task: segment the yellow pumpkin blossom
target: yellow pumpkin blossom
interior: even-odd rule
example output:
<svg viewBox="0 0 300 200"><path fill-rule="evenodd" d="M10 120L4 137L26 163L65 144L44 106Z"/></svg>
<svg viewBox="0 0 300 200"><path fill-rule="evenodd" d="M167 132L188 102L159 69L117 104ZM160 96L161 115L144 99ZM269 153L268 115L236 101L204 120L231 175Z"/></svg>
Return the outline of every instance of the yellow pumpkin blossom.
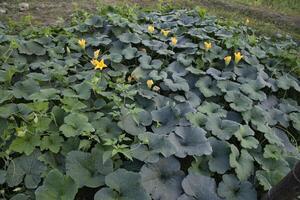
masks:
<svg viewBox="0 0 300 200"><path fill-rule="evenodd" d="M153 80L147 80L147 83L146 81L148 88L150 88L151 89L154 83Z"/></svg>
<svg viewBox="0 0 300 200"><path fill-rule="evenodd" d="M171 40L172 45L174 45L174 47L177 43L177 38L176 37L172 37Z"/></svg>
<svg viewBox="0 0 300 200"><path fill-rule="evenodd" d="M82 39L78 40L78 43L81 48L85 49L86 45L86 40Z"/></svg>
<svg viewBox="0 0 300 200"><path fill-rule="evenodd" d="M212 48L212 43L210 42L204 42L204 46L206 51L207 51Z"/></svg>
<svg viewBox="0 0 300 200"><path fill-rule="evenodd" d="M98 50L94 51L94 59L98 59L100 52L99 48Z"/></svg>
<svg viewBox="0 0 300 200"><path fill-rule="evenodd" d="M251 22L250 21L247 17L246 21L246 25L247 25Z"/></svg>
<svg viewBox="0 0 300 200"><path fill-rule="evenodd" d="M235 63L238 64L239 62L243 57L243 54L242 56L240 52L236 52L235 54L234 52L235 58Z"/></svg>
<svg viewBox="0 0 300 200"><path fill-rule="evenodd" d="M102 59L99 61L95 59L94 59L90 62L94 65L94 69L98 69L102 70L108 66L105 64L103 59Z"/></svg>
<svg viewBox="0 0 300 200"><path fill-rule="evenodd" d="M161 32L166 38L170 32L170 31L162 29Z"/></svg>
<svg viewBox="0 0 300 200"><path fill-rule="evenodd" d="M155 29L153 25L149 25L148 28L148 32L152 33L156 30Z"/></svg>
<svg viewBox="0 0 300 200"><path fill-rule="evenodd" d="M129 75L127 79L130 84L132 81L135 81L135 77L130 75Z"/></svg>
<svg viewBox="0 0 300 200"><path fill-rule="evenodd" d="M232 58L230 57L232 56L227 56L224 58L226 66L228 66L230 63Z"/></svg>

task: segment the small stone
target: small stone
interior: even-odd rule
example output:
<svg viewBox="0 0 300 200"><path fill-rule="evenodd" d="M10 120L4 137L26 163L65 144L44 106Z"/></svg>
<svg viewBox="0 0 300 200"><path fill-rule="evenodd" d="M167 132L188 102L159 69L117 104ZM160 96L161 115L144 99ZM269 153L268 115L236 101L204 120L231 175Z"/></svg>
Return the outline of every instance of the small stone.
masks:
<svg viewBox="0 0 300 200"><path fill-rule="evenodd" d="M3 1L2 6L6 7L7 5L8 7L8 3L4 2Z"/></svg>
<svg viewBox="0 0 300 200"><path fill-rule="evenodd" d="M0 8L0 14L6 14L7 12L7 10L3 8Z"/></svg>
<svg viewBox="0 0 300 200"><path fill-rule="evenodd" d="M19 11L25 11L29 10L29 4L27 3L19 3Z"/></svg>

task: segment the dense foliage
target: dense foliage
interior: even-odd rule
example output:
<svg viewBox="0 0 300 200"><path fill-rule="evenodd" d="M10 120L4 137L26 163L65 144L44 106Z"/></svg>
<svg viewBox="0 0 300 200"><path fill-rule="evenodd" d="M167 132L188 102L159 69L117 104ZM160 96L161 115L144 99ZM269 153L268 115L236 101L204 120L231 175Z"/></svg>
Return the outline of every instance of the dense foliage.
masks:
<svg viewBox="0 0 300 200"><path fill-rule="evenodd" d="M3 198L15 200L25 199L50 200L92 199L99 200L204 200L225 199L249 200L256 199L268 190L290 171L299 157L298 141L300 128L299 79L284 69L294 69L299 64L295 57L297 45L290 39L274 42L270 38L256 37L246 25L235 27L222 26L215 18L201 15L194 11L179 10L164 14L154 12L142 14L134 23L114 13L109 13L105 16L94 16L77 25L57 31L21 35L8 35L4 25L0 30L0 159L0 191Z"/></svg>

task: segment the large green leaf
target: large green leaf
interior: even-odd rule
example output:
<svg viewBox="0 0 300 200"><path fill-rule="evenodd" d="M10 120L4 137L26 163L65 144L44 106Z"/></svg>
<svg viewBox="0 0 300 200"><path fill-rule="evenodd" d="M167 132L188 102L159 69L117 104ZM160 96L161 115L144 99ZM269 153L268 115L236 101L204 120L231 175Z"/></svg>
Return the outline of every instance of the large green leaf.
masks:
<svg viewBox="0 0 300 200"><path fill-rule="evenodd" d="M136 44L140 42L141 40L139 36L135 33L131 33L127 32L129 33L124 33L121 35L117 37L121 40L119 41L121 41L125 43L132 43Z"/></svg>
<svg viewBox="0 0 300 200"><path fill-rule="evenodd" d="M216 82L209 77L210 76L206 76L201 78L196 82L196 85L195 85L205 97L209 97L216 96L220 95L220 91L219 88L216 87Z"/></svg>
<svg viewBox="0 0 300 200"><path fill-rule="evenodd" d="M43 185L38 188L35 192L36 198L38 200L58 200L56 199L65 200L69 200L74 199L76 194L78 190L76 183L68 176L62 174L59 170L55 169L52 169L48 174L44 181Z"/></svg>
<svg viewBox="0 0 300 200"><path fill-rule="evenodd" d="M42 173L44 173L46 169L46 167L42 162L37 159L41 154L39 152L35 151L35 152L28 156L23 155L23 156L13 159L9 164L7 169L6 180L7 183L9 187L13 187L18 185L23 182L23 178L24 180L25 186L30 189L32 189L36 188L39 184L41 180Z"/></svg>
<svg viewBox="0 0 300 200"><path fill-rule="evenodd" d="M27 154L25 155L30 155L35 149L35 148L41 144L40 136L36 134L33 135L29 133L26 133L25 136L21 137L18 137L14 140L13 141L11 145L10 144L10 149L16 152L23 153Z"/></svg>
<svg viewBox="0 0 300 200"><path fill-rule="evenodd" d="M209 157L209 161L208 164L210 171L220 173L218 174L223 174L228 170L230 169L229 159L229 155L231 151L230 148L229 144L227 142L218 140L215 138L212 137L208 139L212 147L212 153Z"/></svg>
<svg viewBox="0 0 300 200"><path fill-rule="evenodd" d="M233 200L255 200L257 199L257 195L256 192L251 183L247 181L241 182L233 175L228 174L230 175L225 174L224 176L223 174L223 180L219 185L218 190L218 194L222 197Z"/></svg>
<svg viewBox="0 0 300 200"><path fill-rule="evenodd" d="M121 200L149 200L151 199L144 189L141 184L141 178L140 174L128 171L124 169L119 169L109 174L105 177L105 184L109 187L105 187L100 190L95 194L94 199L95 200L104 200L102 199L112 200L116 199Z"/></svg>
<svg viewBox="0 0 300 200"><path fill-rule="evenodd" d="M213 135L214 135L221 139L222 140L229 140L235 132L239 129L239 125L237 122L230 120L223 120L217 116L210 116L212 117L208 117L206 124L206 129L211 131Z"/></svg>
<svg viewBox="0 0 300 200"><path fill-rule="evenodd" d="M184 172L180 170L180 164L178 160L174 157L170 157L168 158L160 159L160 161L154 164L145 164L141 169L142 184L148 193L151 194L152 199L157 200L164 200L175 199L179 197L182 191L181 184L182 179L183 180L184 176Z"/></svg>
<svg viewBox="0 0 300 200"><path fill-rule="evenodd" d="M220 199L216 193L216 184L214 179L207 176L205 176L195 173L191 173L186 176L182 182L182 186L184 190L185 194L178 198L178 200L195 200L193 199L202 200L220 200Z"/></svg>
<svg viewBox="0 0 300 200"><path fill-rule="evenodd" d="M65 124L64 124L59 128L66 137L72 137L74 136L87 134L91 132L95 131L95 130L92 125L88 122L88 118L83 114L76 113L72 113L67 116L64 119Z"/></svg>
<svg viewBox="0 0 300 200"><path fill-rule="evenodd" d="M241 112L249 110L252 108L253 101L249 98L243 94L239 92L235 91L228 91L224 97L226 101L230 103L231 104L229 104L232 109L236 111Z"/></svg>
<svg viewBox="0 0 300 200"><path fill-rule="evenodd" d="M176 150L176 156L184 158L188 155L195 156L207 155L211 154L212 150L212 149L206 137L205 136L206 132L202 129L197 127L177 127L174 132L175 133L171 133L169 137L171 142L175 146Z"/></svg>
<svg viewBox="0 0 300 200"><path fill-rule="evenodd" d="M145 55L142 56L138 59L140 63L140 66L144 69L160 69L160 68L163 63L161 60L156 59L152 60L151 56Z"/></svg>
<svg viewBox="0 0 300 200"><path fill-rule="evenodd" d="M40 45L40 44L36 42L31 40L32 41L27 41L21 42L19 48L18 48L20 53L22 54L31 55L45 55L46 51L46 49L41 46L43 45Z"/></svg>
<svg viewBox="0 0 300 200"><path fill-rule="evenodd" d="M94 148L91 153L89 153L78 151L72 151L67 154L66 161L66 173L76 182L79 187L85 186L90 187L98 187L104 185L104 181L105 175L109 174L113 169L113 165L112 160L108 159L105 161L103 161L103 153L101 150Z"/></svg>

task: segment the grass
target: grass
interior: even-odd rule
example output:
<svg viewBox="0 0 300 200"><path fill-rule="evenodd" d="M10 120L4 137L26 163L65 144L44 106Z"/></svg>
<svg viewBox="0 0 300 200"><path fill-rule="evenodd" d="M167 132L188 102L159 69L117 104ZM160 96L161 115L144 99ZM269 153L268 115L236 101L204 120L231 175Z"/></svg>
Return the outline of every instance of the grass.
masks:
<svg viewBox="0 0 300 200"><path fill-rule="evenodd" d="M298 0L229 0L229 2L236 3L258 7L262 7L277 11L283 13L291 15L300 15L300 1Z"/></svg>
<svg viewBox="0 0 300 200"><path fill-rule="evenodd" d="M230 12L224 9L217 9L211 8L207 11L209 15L214 15L223 19L223 21L229 25L233 25L241 23L245 23L248 18L250 22L248 25L254 29L259 34L269 36L275 36L284 35L282 36L288 35L292 36L294 39L300 41L300 34L299 30L295 30L290 28L284 24L278 25L266 20L259 19L254 16L247 15L236 11Z"/></svg>

